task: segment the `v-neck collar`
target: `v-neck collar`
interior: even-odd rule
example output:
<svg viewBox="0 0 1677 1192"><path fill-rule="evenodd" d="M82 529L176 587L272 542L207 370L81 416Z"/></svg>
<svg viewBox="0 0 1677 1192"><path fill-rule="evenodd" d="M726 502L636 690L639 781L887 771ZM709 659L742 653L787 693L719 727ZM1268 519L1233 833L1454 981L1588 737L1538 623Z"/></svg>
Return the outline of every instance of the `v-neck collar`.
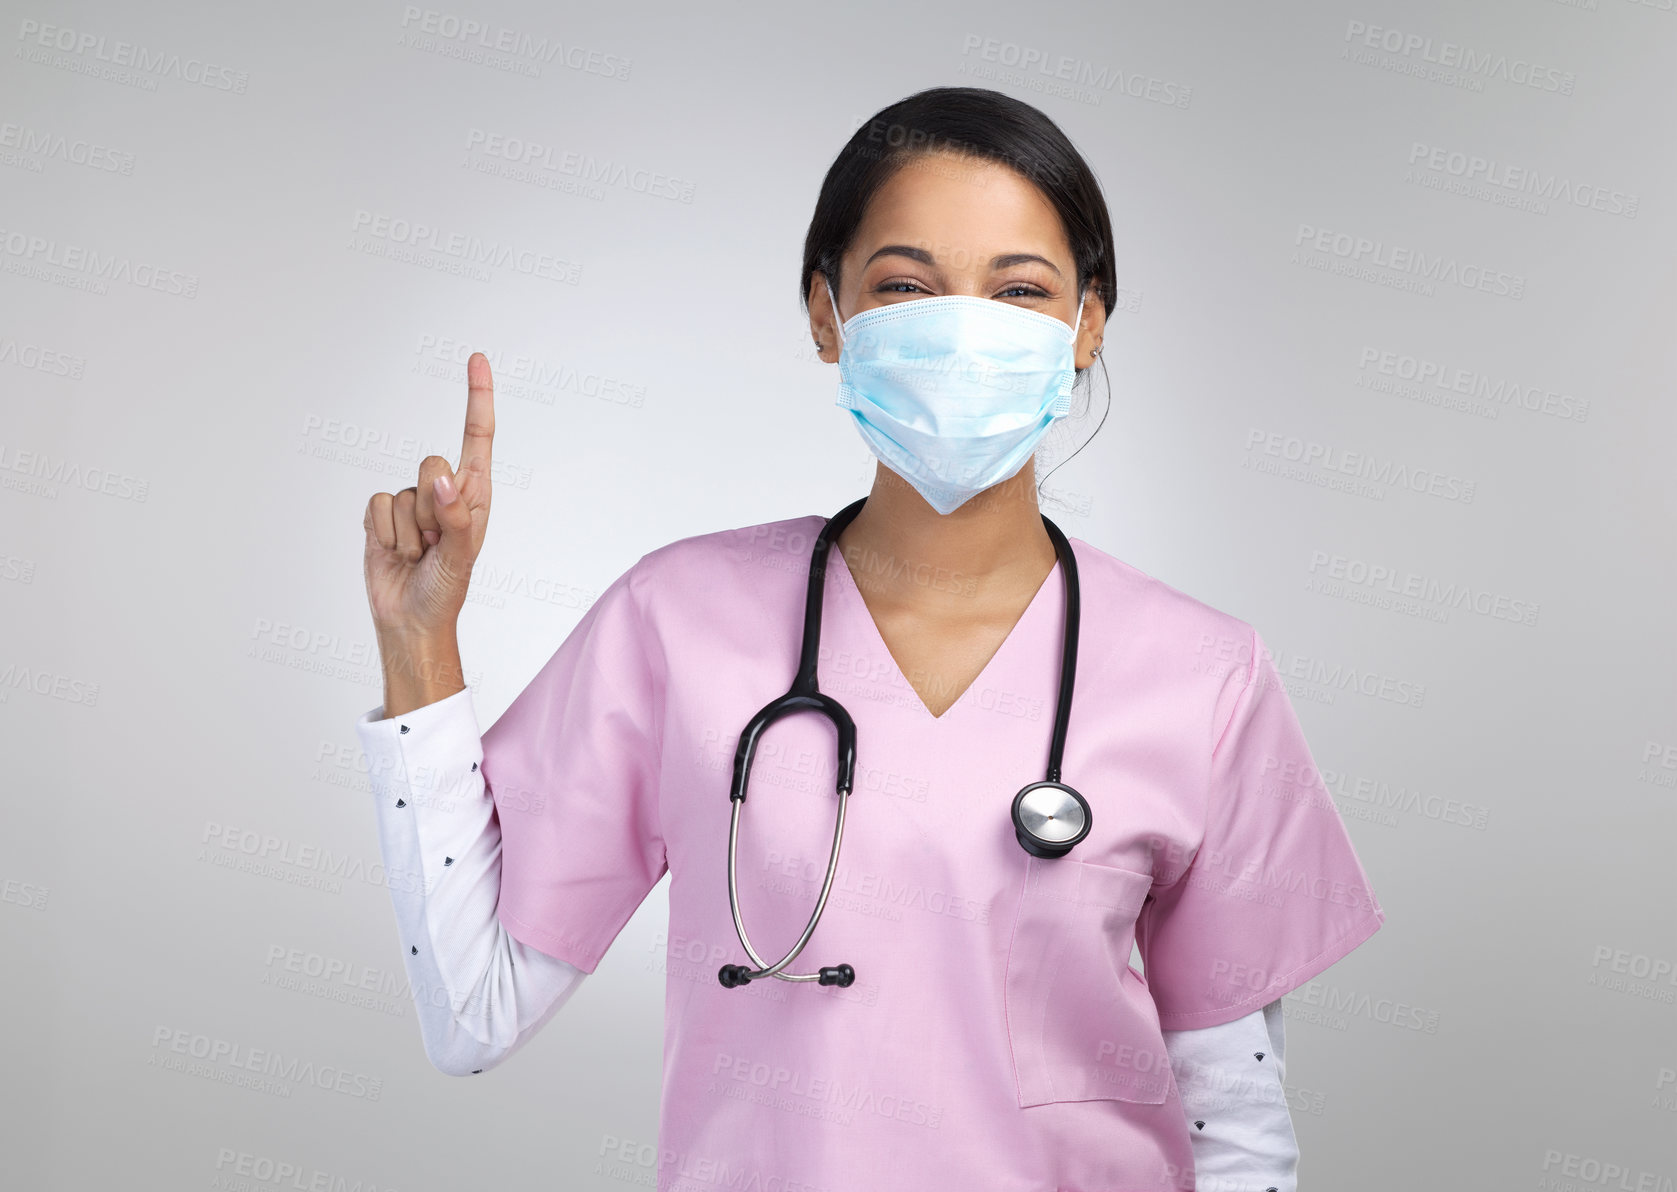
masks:
<svg viewBox="0 0 1677 1192"><path fill-rule="evenodd" d="M1057 559L1008 633L978 673L941 715L933 715L902 669L883 637L843 555L835 543L829 553L829 560L837 559L838 567L833 569L841 576L839 585L846 598L855 602L875 644L890 664L892 673L908 691L919 714L934 725L950 721L967 700L967 696L998 668L1003 656L1033 618L1040 615L1037 608L1051 599L1050 590L1064 594L1063 567Z"/></svg>

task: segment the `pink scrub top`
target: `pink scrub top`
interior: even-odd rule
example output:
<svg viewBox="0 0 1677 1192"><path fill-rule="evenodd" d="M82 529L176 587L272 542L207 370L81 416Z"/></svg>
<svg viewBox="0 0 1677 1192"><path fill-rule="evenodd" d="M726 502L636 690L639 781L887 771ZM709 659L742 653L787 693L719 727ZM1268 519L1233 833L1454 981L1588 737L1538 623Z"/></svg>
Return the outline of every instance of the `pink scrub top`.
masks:
<svg viewBox="0 0 1677 1192"><path fill-rule="evenodd" d="M665 870L671 874L658 1188L776 1192L935 1187L1123 1192L1193 1189L1192 1149L1160 1031L1228 1023L1308 982L1375 932L1385 919L1256 630L1073 537L1082 588L1080 647L1062 777L1091 803L1092 831L1064 858L1034 859L1017 844L1009 809L1016 792L1045 775L1061 658L1064 582L1057 565L978 678L943 715L933 718L892 658L839 551L828 557L818 681L855 719L858 761L835 882L821 921L790 972L849 962L857 975L849 988L763 978L730 990L716 979L723 962L748 962L730 916L726 869L732 758L744 723L790 685L798 658L809 556L825 518L814 515L682 539L646 554L599 597L537 676L484 735L482 770L503 832L499 920L515 939L590 972ZM742 815L737 868L742 918L759 954L777 961L806 925L826 868L836 809L833 729L823 717L802 713L776 722L760 742ZM965 577L926 570L922 582L961 589Z"/></svg>

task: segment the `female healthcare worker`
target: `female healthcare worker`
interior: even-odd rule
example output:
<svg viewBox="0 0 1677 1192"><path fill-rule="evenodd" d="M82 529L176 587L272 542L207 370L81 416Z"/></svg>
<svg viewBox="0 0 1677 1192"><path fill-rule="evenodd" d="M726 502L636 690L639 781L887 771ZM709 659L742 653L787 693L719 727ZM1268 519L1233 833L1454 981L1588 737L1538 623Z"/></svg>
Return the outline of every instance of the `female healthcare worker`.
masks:
<svg viewBox="0 0 1677 1192"><path fill-rule="evenodd" d="M373 770L380 836L393 898L427 1053L443 1072L481 1072L510 1056L564 1004L663 874L671 875L658 1188L698 1188L1255 1189L1293 1190L1298 1157L1283 1092L1281 999L1373 935L1384 919L1256 628L1059 531L1035 504L1033 451L1098 353L1116 290L1109 219L1091 170L1059 129L1034 107L988 89L934 88L888 106L853 135L825 177L807 239L800 283L821 359L839 365L839 404L880 461L870 494L832 518L814 514L686 538L648 552L604 591L501 719L480 735L453 630L487 523L493 412L488 361L472 356L461 467L427 457L416 487L371 498L365 520L368 589L386 672L385 702L356 721Z"/></svg>

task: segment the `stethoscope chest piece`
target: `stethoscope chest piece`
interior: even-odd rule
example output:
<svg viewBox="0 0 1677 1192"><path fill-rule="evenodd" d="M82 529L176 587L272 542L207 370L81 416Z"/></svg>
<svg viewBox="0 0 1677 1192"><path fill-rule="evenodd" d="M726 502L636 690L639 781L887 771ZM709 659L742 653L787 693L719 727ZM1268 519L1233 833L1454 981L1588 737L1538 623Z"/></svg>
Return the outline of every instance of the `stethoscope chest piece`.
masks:
<svg viewBox="0 0 1677 1192"><path fill-rule="evenodd" d="M1063 856L1088 835L1093 820L1089 804L1078 791L1059 782L1042 781L1028 784L1016 795L1012 805L1012 816L1018 841L1025 851L1037 857L1052 858Z"/></svg>

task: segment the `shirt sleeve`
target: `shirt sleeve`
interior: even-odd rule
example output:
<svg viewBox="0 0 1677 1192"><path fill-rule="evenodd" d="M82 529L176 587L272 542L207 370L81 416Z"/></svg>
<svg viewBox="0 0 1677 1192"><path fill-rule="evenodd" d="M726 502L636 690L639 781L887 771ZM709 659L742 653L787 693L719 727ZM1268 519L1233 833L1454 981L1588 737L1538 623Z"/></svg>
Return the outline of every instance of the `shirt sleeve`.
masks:
<svg viewBox="0 0 1677 1192"><path fill-rule="evenodd" d="M1211 1027L1162 1032L1187 1123L1194 1160L1195 1187L1223 1192L1296 1192L1299 1150L1284 1087L1282 1003L1277 1000L1238 1019Z"/></svg>
<svg viewBox="0 0 1677 1192"><path fill-rule="evenodd" d="M514 938L590 974L620 930L668 868L660 812L660 679L637 588L641 578L633 567L603 592L528 686L482 736L483 776L495 804L501 833L502 868L497 917Z"/></svg>
<svg viewBox="0 0 1677 1192"><path fill-rule="evenodd" d="M1252 630L1252 658L1233 700L1233 709L1212 749L1202 843L1175 879L1155 886L1138 919L1137 941L1163 1029L1188 1029L1225 1023L1249 1014L1309 981L1372 935L1385 920L1338 812L1315 765L1294 710L1260 634Z"/></svg>
<svg viewBox="0 0 1677 1192"><path fill-rule="evenodd" d="M386 719L382 705L360 716L355 725L369 762L382 854L402 943L401 952L426 1054L438 1070L457 1077L489 1071L519 1051L568 1000L585 974L572 965L515 941L495 918L501 865L499 827L482 779L480 735L470 688L395 717Z"/></svg>

